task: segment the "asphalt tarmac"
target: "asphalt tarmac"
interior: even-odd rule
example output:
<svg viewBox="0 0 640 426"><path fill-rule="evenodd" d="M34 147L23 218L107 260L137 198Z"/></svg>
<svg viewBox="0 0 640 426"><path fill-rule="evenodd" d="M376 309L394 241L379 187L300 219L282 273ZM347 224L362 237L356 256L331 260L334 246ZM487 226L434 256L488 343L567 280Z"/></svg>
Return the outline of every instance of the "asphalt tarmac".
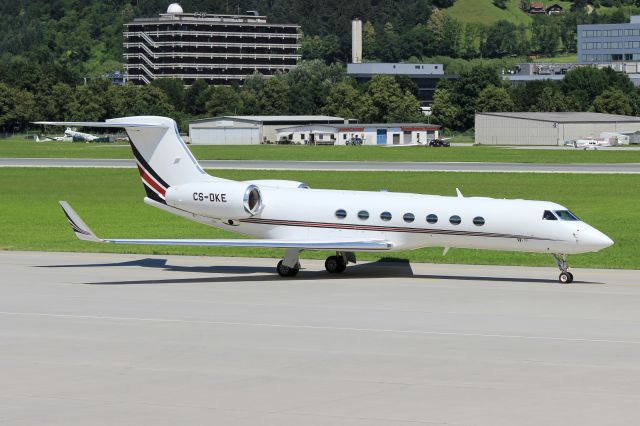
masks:
<svg viewBox="0 0 640 426"><path fill-rule="evenodd" d="M198 162L205 168L214 169L278 170L308 170L331 171L426 171L479 172L494 172L561 173L577 173L581 174L602 173L629 174L640 174L640 163L602 164L557 164L478 162L370 162L348 161L294 161L202 160ZM69 159L47 158L0 158L0 167L86 167L109 168L135 168L135 160L101 159Z"/></svg>
<svg viewBox="0 0 640 426"><path fill-rule="evenodd" d="M188 425L604 425L633 425L640 421L640 271L574 269L575 283L560 286L555 268L369 263L349 267L343 275L328 276L320 261L303 260L303 269L295 279L282 279L274 274L275 259L223 258L64 253L0 252L0 425Z"/></svg>

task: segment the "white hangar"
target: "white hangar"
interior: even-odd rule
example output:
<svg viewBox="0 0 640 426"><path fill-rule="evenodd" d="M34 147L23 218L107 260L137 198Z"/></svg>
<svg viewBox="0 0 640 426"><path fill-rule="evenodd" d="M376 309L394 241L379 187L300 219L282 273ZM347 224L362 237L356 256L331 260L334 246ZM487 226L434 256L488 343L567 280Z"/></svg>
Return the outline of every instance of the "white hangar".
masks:
<svg viewBox="0 0 640 426"><path fill-rule="evenodd" d="M199 145L223 144L230 145L241 145L267 143L275 143L277 139L277 129L285 127L319 124L343 124L348 121L343 118L318 115L310 115L306 116L225 116L196 120L189 124L190 144Z"/></svg>
<svg viewBox="0 0 640 426"><path fill-rule="evenodd" d="M565 141L595 137L607 132L620 133L632 133L640 131L640 117L587 112L499 112L495 113L477 113L475 117L475 143L482 145L563 145Z"/></svg>

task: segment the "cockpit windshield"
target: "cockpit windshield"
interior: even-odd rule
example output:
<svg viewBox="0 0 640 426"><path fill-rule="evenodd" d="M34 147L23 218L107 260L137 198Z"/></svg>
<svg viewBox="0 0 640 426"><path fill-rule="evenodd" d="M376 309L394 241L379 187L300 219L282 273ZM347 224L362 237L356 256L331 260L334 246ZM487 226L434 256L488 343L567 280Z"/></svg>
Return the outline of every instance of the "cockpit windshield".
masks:
<svg viewBox="0 0 640 426"><path fill-rule="evenodd" d="M558 220L557 218L551 211L547 210L543 212L543 220Z"/></svg>
<svg viewBox="0 0 640 426"><path fill-rule="evenodd" d="M570 221L579 221L579 220L574 214L567 210L556 210L555 213L561 220Z"/></svg>

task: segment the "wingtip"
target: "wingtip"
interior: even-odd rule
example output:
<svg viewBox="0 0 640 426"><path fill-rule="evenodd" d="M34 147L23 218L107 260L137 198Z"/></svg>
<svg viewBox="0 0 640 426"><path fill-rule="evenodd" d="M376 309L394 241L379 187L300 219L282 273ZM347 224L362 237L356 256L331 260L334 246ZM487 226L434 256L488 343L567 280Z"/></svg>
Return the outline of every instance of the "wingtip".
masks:
<svg viewBox="0 0 640 426"><path fill-rule="evenodd" d="M98 238L82 220L79 215L75 212L68 202L61 200L59 203L69 223L77 238L85 241L98 242L104 242L99 238Z"/></svg>

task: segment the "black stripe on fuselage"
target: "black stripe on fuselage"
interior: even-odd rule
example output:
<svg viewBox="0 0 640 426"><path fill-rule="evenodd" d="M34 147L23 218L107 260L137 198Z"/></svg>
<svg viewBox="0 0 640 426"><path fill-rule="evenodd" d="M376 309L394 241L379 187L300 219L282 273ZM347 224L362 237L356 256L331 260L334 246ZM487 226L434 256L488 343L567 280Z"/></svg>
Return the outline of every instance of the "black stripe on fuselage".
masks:
<svg viewBox="0 0 640 426"><path fill-rule="evenodd" d="M129 143L131 147L134 155L136 159L145 170L147 172L166 190L170 185L165 182L151 167L138 150L132 142Z"/></svg>
<svg viewBox="0 0 640 426"><path fill-rule="evenodd" d="M347 224L315 222L295 221L269 219L251 218L246 219L241 219L240 222L247 223L282 226L305 227L332 229L339 229L384 232L412 233L423 234L431 234L461 236L471 236L495 238L502 238L523 239L549 241L555 241L551 239L528 236L509 234L494 233L467 231L462 231L439 229L382 226L370 225Z"/></svg>

